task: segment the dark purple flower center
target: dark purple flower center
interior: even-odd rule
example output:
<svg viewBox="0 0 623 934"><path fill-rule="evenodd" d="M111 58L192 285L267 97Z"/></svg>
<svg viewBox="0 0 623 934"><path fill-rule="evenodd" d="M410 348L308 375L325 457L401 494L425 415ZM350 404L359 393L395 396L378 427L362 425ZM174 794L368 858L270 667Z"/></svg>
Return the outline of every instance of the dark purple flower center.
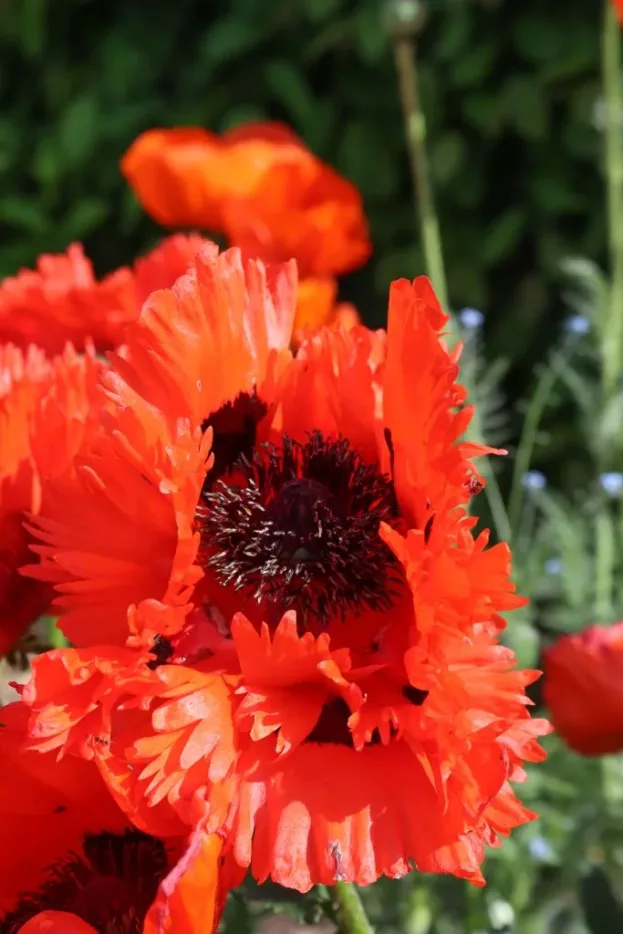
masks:
<svg viewBox="0 0 623 934"><path fill-rule="evenodd" d="M327 439L319 432L313 432L306 443L299 443L284 435L280 446L260 445L239 457L231 474L204 486L196 518L202 539L202 559L222 583L275 610L270 619L292 608L310 628L322 627L331 617L390 607L395 597L400 578L398 564L378 533L382 522L393 523L397 520L396 498L391 478L381 473L376 465L364 463L345 438Z"/></svg>
<svg viewBox="0 0 623 934"><path fill-rule="evenodd" d="M46 910L65 911L79 916L100 934L141 934L145 916L168 869L166 849L161 841L135 830L120 835L105 833L84 836L82 854L70 854L49 870L41 887L36 892L24 893L15 910L0 920L0 934L16 934L29 919Z"/></svg>

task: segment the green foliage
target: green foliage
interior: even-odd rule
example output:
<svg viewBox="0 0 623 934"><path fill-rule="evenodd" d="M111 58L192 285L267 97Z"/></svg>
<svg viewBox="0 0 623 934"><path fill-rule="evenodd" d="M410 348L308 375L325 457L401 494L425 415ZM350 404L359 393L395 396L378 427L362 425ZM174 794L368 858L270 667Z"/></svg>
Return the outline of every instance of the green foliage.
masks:
<svg viewBox="0 0 623 934"><path fill-rule="evenodd" d="M440 217L452 305L481 307L486 316L484 341L472 335L466 343L464 377L479 404L476 434L520 451L499 469L501 508L510 503L518 588L533 597L532 606L516 614L506 636L524 666L534 666L550 632L582 628L600 607L605 622L623 601L623 522L620 508L598 487L599 472L623 469L620 433L622 397L600 404L599 353L609 287L598 269L606 265L599 121L599 5L583 0L521 0L429 0L429 15L418 50L420 82L429 126L427 142ZM384 323L390 279L424 273L391 47L382 26L382 0L157 0L145 5L119 0L7 0L0 13L0 276L33 264L40 253L63 250L71 240L83 240L100 274L130 261L162 233L141 211L119 172L119 159L138 133L153 126L202 125L217 131L250 119L281 119L294 126L311 148L357 184L364 195L375 247L374 260L342 283L344 297L355 302L371 326ZM504 932L522 934L613 934L622 929L622 801L611 790L623 787L623 776L608 776L602 763L581 761L551 739L549 765L535 769L524 797L542 816L540 823L523 828L487 859L488 889L475 890L456 880L411 875L401 883L380 882L363 896L378 931L422 934ZM264 914L279 911L309 923L326 912L326 892L304 900L246 888L230 899L225 920L226 934L251 933ZM593 332L585 339L561 338L561 318L571 312L590 318ZM522 471L530 466L545 470L554 485L539 491L522 490ZM482 513L495 520L495 503L480 496ZM561 560L560 573L547 572L550 559Z"/></svg>

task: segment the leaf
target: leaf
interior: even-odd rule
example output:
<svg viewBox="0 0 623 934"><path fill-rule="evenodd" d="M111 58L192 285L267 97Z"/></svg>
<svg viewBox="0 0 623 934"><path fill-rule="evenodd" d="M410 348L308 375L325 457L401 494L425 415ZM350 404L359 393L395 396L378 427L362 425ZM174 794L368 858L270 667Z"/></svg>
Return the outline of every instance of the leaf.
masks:
<svg viewBox="0 0 623 934"><path fill-rule="evenodd" d="M591 934L617 934L623 930L623 906L615 897L609 879L601 866L592 866L580 881L580 899L585 919Z"/></svg>
<svg viewBox="0 0 623 934"><path fill-rule="evenodd" d="M218 20L207 32L199 48L199 56L204 65L213 70L225 63L238 61L261 42L265 31L260 19L246 20L241 16L230 15L229 17Z"/></svg>
<svg viewBox="0 0 623 934"><path fill-rule="evenodd" d="M47 227L47 219L43 207L33 198L22 198L10 195L0 199L0 222L31 233L40 233Z"/></svg>
<svg viewBox="0 0 623 934"><path fill-rule="evenodd" d="M464 139L458 132L448 132L437 138L431 148L430 157L432 174L439 183L447 184L459 175L467 158L467 145Z"/></svg>
<svg viewBox="0 0 623 934"><path fill-rule="evenodd" d="M362 60L368 64L374 65L387 53L389 46L387 35L381 20L381 12L375 3L369 6L362 5L357 13L355 21L355 33L358 49Z"/></svg>
<svg viewBox="0 0 623 934"><path fill-rule="evenodd" d="M102 224L109 212L109 207L106 201L96 198L84 198L74 203L61 225L65 239L69 242L83 239Z"/></svg>
<svg viewBox="0 0 623 934"><path fill-rule="evenodd" d="M549 19L534 11L527 11L519 16L513 30L514 46L523 58L529 61L540 62L550 62L554 59L559 58L564 42L564 31L560 29L559 23L553 18Z"/></svg>
<svg viewBox="0 0 623 934"><path fill-rule="evenodd" d="M291 62L282 59L267 61L264 67L263 72L267 86L275 97L284 106L293 122L303 127L313 123L316 103L313 91L300 70Z"/></svg>
<svg viewBox="0 0 623 934"><path fill-rule="evenodd" d="M20 49L26 58L35 59L39 57L44 49L46 37L46 0L20 0L19 3L14 4L12 12L12 22L14 33Z"/></svg>
<svg viewBox="0 0 623 934"><path fill-rule="evenodd" d="M85 162L95 148L97 140L97 104L95 99L89 92L74 100L66 110L61 119L58 130L59 144L63 159L62 166L64 172L70 172Z"/></svg>
<svg viewBox="0 0 623 934"><path fill-rule="evenodd" d="M467 52L462 58L458 59L455 65L451 67L450 73L454 83L462 87L474 86L482 82L491 71L496 57L499 53L500 46L496 38L492 36L470 46Z"/></svg>
<svg viewBox="0 0 623 934"><path fill-rule="evenodd" d="M508 79L502 90L502 96L508 120L518 131L521 135L534 140L543 139L549 130L549 114L547 98L539 84L533 78L522 75L516 75Z"/></svg>
<svg viewBox="0 0 623 934"><path fill-rule="evenodd" d="M483 261L489 266L494 265L506 257L517 245L524 232L526 220L525 210L519 207L510 210L490 226L486 233L482 251Z"/></svg>

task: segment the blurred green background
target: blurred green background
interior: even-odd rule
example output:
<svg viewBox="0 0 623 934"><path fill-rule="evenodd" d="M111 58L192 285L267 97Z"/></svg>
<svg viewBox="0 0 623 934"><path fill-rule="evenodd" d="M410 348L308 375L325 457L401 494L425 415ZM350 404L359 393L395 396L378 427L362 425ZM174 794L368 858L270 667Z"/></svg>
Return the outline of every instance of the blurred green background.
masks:
<svg viewBox="0 0 623 934"><path fill-rule="evenodd" d="M118 171L119 158L138 132L157 125L196 124L219 130L247 119L281 118L301 134L312 149L360 186L371 223L375 253L368 267L343 281L343 294L357 303L368 324L384 322L388 282L422 272L392 51L383 25L382 0L150 0L2 0L0 16L0 276L32 263L40 252L61 250L72 240L83 240L100 273L127 262L154 242L160 231L142 214ZM517 397L527 388L534 362L559 335L561 315L559 263L570 252L603 259L605 238L600 172L599 93L599 5L589 0L567 0L562 22L560 0L424 0L429 14L420 42L420 78L429 127L429 149L443 233L453 307L474 306L485 311L487 356L510 358L506 387Z"/></svg>
<svg viewBox="0 0 623 934"><path fill-rule="evenodd" d="M610 517L611 503L597 481L600 471L623 468L619 421L610 419L609 435L597 425L599 365L594 336L572 345L563 325L570 312L560 263L570 256L588 257L603 268L606 264L600 45L602 9L590 0L427 0L427 19L418 44L418 68L429 131L428 146L442 231L452 307L478 307L485 315L484 332L469 345L465 364L479 373L502 361L501 394L484 381L483 433L515 451L540 372L550 373L559 347L567 347L535 428L528 466L542 469L552 486L526 494L513 535L518 584L533 598L532 608L509 627L509 639L524 665L536 664L544 625L573 630L595 619L591 587L595 575L592 516ZM143 214L119 172L119 159L138 133L153 126L200 125L219 131L248 119L280 119L291 125L314 151L360 187L372 229L375 253L367 266L341 281L341 297L355 302L369 326L384 324L390 280L424 273L391 45L384 28L382 0L13 0L1 0L0 11L0 277L34 264L39 253L62 251L71 241L82 240L100 275L131 261L164 233ZM378 930L408 934L542 934L616 934L623 931L623 775L620 762L579 760L553 738L549 764L534 771L525 798L543 818L520 831L487 862L488 889L479 892L455 880L412 876L402 884L381 883L365 894ZM228 908L227 934L250 932L263 908L236 895ZM270 903L310 921L318 906L282 902L283 892ZM614 596L602 622L617 616L623 597L623 569L617 568ZM513 457L502 465L499 480L505 501L513 484ZM600 284L589 269L583 284L597 294ZM620 556L622 517L617 517L617 551ZM490 417L501 398L503 419Z"/></svg>

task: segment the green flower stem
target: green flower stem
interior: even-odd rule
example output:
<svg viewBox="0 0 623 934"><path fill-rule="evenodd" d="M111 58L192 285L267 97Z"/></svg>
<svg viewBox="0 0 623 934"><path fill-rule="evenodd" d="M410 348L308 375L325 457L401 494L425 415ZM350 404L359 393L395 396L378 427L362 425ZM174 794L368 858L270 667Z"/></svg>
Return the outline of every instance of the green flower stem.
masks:
<svg viewBox="0 0 623 934"><path fill-rule="evenodd" d="M373 929L369 922L357 889L353 883L337 882L333 889L334 898L341 934L374 934Z"/></svg>
<svg viewBox="0 0 623 934"><path fill-rule="evenodd" d="M448 295L440 229L430 177L426 145L426 120L420 97L416 58L416 38L406 32L394 36L393 45L408 149L413 181L416 217L420 230L427 273L432 282L441 305L446 312L451 314L448 302ZM502 495L491 465L486 462L481 469L486 481L485 493L497 535L500 540L509 540L511 531ZM472 421L471 436L476 443L483 442L476 412ZM457 322L451 317L454 336L458 333ZM467 385L468 392L473 397L473 388Z"/></svg>
<svg viewBox="0 0 623 934"><path fill-rule="evenodd" d="M602 45L602 86L605 109L604 133L608 218L608 234L610 261L610 289L601 330L602 408L606 407L617 393L623 370L623 96L621 86L621 29L611 0L604 0L604 11ZM595 520L595 612L597 621L610 621L613 613L613 600L615 549L613 522L608 510L603 506ZM605 451L597 451L598 468L603 470L606 465Z"/></svg>
<svg viewBox="0 0 623 934"><path fill-rule="evenodd" d="M595 518L595 538L596 560L595 585L595 617L597 622L611 622L613 615L613 597L616 550L616 540L612 517L606 507L602 507Z"/></svg>
<svg viewBox="0 0 623 934"><path fill-rule="evenodd" d="M612 0L604 0L604 19L602 45L602 77L605 108L605 165L606 173L611 284L610 298L606 316L602 329L602 381L604 402L608 401L616 390L623 371L623 97L621 85L621 30Z"/></svg>
<svg viewBox="0 0 623 934"><path fill-rule="evenodd" d="M534 391L531 395L524 421L514 461L513 472L508 505L508 516L511 530L516 533L519 523L523 502L522 478L530 467L541 420L559 374L556 366L553 364L543 369Z"/></svg>
<svg viewBox="0 0 623 934"><path fill-rule="evenodd" d="M394 51L410 161L415 193L416 215L420 229L427 271L442 307L448 311L448 297L440 231L429 172L426 150L426 120L421 104L416 64L416 40L409 36L400 36L394 39Z"/></svg>

